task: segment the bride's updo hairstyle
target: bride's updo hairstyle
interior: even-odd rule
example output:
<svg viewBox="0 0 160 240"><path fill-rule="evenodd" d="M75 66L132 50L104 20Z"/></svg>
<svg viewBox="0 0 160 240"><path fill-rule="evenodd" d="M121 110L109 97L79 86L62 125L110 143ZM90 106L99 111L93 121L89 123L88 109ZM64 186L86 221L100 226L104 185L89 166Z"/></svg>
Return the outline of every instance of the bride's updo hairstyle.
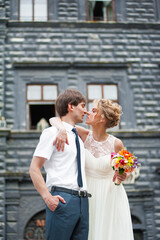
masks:
<svg viewBox="0 0 160 240"><path fill-rule="evenodd" d="M96 101L98 109L101 109L103 111L103 115L106 119L107 120L106 123L106 128L112 128L118 125L120 121L120 117L122 113L122 108L119 104L107 99L103 99Z"/></svg>

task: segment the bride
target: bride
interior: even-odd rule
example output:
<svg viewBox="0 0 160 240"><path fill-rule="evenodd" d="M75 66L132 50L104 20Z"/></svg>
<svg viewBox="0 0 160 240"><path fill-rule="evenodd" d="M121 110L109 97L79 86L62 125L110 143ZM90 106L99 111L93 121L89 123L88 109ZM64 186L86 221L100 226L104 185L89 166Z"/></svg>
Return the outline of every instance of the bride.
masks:
<svg viewBox="0 0 160 240"><path fill-rule="evenodd" d="M115 176L111 166L111 153L120 151L124 147L121 140L107 133L106 130L119 124L121 112L121 106L111 101L111 100L102 99L100 100L95 100L94 105L91 111L87 113L87 118L85 123L92 126L92 131L79 126L76 126L79 135L83 141L86 151L86 174L88 191L92 194L92 198L89 199L89 240L133 240L133 234L131 218L129 204L125 189L124 188L122 183L118 186L114 184L113 180L117 177L118 181L122 182L128 177L126 173L120 176L117 172ZM67 135L63 126L59 118L51 118L50 121L51 125L54 125L60 130L54 143L56 144L57 150L62 150L63 152L65 141L68 145Z"/></svg>

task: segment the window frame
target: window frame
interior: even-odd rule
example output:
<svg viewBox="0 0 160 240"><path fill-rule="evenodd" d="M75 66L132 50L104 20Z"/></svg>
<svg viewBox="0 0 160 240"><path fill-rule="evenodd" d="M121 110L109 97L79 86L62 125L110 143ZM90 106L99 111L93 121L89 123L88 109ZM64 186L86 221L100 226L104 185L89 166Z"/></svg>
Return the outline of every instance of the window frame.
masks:
<svg viewBox="0 0 160 240"><path fill-rule="evenodd" d="M51 99L47 100L43 99L43 87L46 86L56 86L57 90L57 97L58 95L58 85L56 84L27 84L26 100L27 104L29 102L51 102L51 101L55 102L57 100L53 100ZM31 99L33 100L28 100L27 96L28 98L28 87L30 86L40 86L41 88L41 99L37 100Z"/></svg>
<svg viewBox="0 0 160 240"><path fill-rule="evenodd" d="M86 0L86 21L91 22L107 22L105 23L109 22L113 22L111 21L116 22L116 18L115 5L115 0L112 0L112 9L113 19L111 20L108 19L108 15L107 17L107 21L105 20L90 20L89 17L89 0ZM106 10L107 12L107 9Z"/></svg>
<svg viewBox="0 0 160 240"><path fill-rule="evenodd" d="M34 22L40 22L38 21L35 21L35 17L34 14L35 16L34 12L35 4L35 0L32 0L32 20L31 21ZM45 21L40 21L41 22L48 22L50 20L49 17L49 0L46 0L47 4L47 20ZM20 6L21 2L20 4L21 0L18 0L18 21L23 21L21 20L20 19ZM30 22L30 21L26 21L22 20L25 22Z"/></svg>
<svg viewBox="0 0 160 240"><path fill-rule="evenodd" d="M118 84L114 83L99 83L101 84L95 83L88 83L87 86L87 105L88 111L91 111L91 109L89 109L89 104L95 102L93 101L97 98L91 100L90 101L88 97L89 95L89 91L88 86L94 85L95 86L101 86L101 93L102 95L101 97L103 100L104 96L104 86L114 86L112 85L116 86L117 90L117 100L115 100L108 98L114 102L119 104L119 97ZM119 123L118 125L113 128L112 127L112 131L114 129L118 130L121 129L121 124ZM90 126L87 127L90 129Z"/></svg>
<svg viewBox="0 0 160 240"><path fill-rule="evenodd" d="M97 83L88 83L87 86L87 104L89 109L89 103L91 103L95 100L90 100L88 96L89 96L89 90L88 86L92 85L93 87L93 85L96 86L101 86L102 99L103 97L104 99L104 86L112 86L112 85L116 86L117 90L117 100L109 99L112 100L114 102L119 103L119 95L118 88L118 84L106 83L99 84Z"/></svg>
<svg viewBox="0 0 160 240"><path fill-rule="evenodd" d="M26 125L28 130L34 130L31 127L31 122L30 109L30 105L43 105L47 104L48 105L53 105L51 104L55 105L56 99L55 100L49 99L51 100L44 100L43 97L43 87L46 86L56 86L57 90L57 98L58 96L58 85L56 84L40 84L36 83L38 84L27 84L26 89L26 105L27 109L26 114L26 119L27 123ZM28 100L28 86L40 86L41 88L41 98L37 100L31 99L32 100Z"/></svg>

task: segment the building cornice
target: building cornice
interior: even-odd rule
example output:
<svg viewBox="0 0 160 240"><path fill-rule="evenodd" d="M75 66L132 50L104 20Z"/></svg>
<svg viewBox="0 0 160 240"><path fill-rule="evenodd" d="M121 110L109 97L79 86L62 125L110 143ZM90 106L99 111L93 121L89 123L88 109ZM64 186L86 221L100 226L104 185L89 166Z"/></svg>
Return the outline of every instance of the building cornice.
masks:
<svg viewBox="0 0 160 240"><path fill-rule="evenodd" d="M45 62L28 62L25 61L21 62L13 62L14 69L15 68L51 68L68 68L72 67L77 68L113 68L128 68L132 62L112 62L84 62L84 60L82 64L82 62L71 62L63 61L59 62L55 61Z"/></svg>
<svg viewBox="0 0 160 240"><path fill-rule="evenodd" d="M137 130L124 130L112 131L108 131L108 133L110 133L116 136L116 137L129 138L159 138L160 140L160 130L149 130L144 131L136 129ZM41 132L42 131L30 130L14 130L4 129L0 129L0 137L4 137L5 136L14 139L36 139L40 136Z"/></svg>
<svg viewBox="0 0 160 240"><path fill-rule="evenodd" d="M6 24L8 22L8 18L0 18L0 24L4 24L2 23Z"/></svg>
<svg viewBox="0 0 160 240"><path fill-rule="evenodd" d="M20 27L25 28L23 27L30 28L54 28L68 28L72 29L77 28L86 28L111 29L144 29L142 30L147 29L160 29L160 22L149 23L127 22L97 22L79 21L73 22L69 21L63 22L59 21L41 22L28 22L12 21L8 21L7 26L10 27Z"/></svg>

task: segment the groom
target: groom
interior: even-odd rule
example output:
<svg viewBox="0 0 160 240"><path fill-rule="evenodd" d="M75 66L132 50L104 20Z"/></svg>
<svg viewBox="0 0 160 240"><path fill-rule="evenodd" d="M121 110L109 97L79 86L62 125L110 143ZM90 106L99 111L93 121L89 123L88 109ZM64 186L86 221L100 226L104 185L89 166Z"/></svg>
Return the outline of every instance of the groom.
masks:
<svg viewBox="0 0 160 240"><path fill-rule="evenodd" d="M46 234L47 240L88 240L88 223L89 219L88 212L88 198L90 195L87 191L85 172L85 158L83 142L78 136L74 127L76 123L80 123L83 122L83 118L87 111L85 107L85 98L78 90L68 89L59 95L56 102L56 109L62 121L65 128L66 128L69 145L66 145L64 151L58 151L54 145L53 147L53 142L56 137L58 130L54 127L50 127L44 130L37 145L30 167L30 175L36 189L42 197L46 204ZM46 183L45 183L40 170L44 166L46 173Z"/></svg>

